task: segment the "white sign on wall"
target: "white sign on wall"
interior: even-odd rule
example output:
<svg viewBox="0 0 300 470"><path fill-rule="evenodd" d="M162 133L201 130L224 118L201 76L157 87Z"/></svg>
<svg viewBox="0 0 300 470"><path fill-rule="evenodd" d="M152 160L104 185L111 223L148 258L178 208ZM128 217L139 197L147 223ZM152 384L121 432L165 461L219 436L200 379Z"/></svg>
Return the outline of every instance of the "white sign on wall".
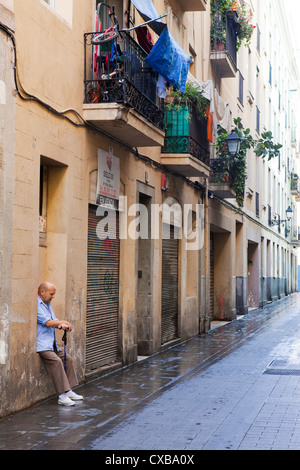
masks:
<svg viewBox="0 0 300 470"><path fill-rule="evenodd" d="M96 204L107 207L113 208L117 208L119 198L120 188L120 160L113 155L113 150L111 147L108 152L102 149L98 149L98 170L97 189L97 193Z"/></svg>

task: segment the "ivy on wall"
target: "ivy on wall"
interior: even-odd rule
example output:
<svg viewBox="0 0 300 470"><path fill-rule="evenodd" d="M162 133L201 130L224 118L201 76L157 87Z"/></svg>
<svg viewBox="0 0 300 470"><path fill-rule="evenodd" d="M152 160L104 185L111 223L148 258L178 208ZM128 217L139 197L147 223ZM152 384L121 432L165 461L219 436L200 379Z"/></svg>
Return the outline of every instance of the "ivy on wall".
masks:
<svg viewBox="0 0 300 470"><path fill-rule="evenodd" d="M234 190L236 194L236 199L240 208L244 203L245 183L247 176L247 151L252 149L256 156L270 160L279 156L282 144L274 144L272 132L269 131L261 133L260 139L254 139L250 133L250 128L245 129L240 118L234 120L234 132L240 137L241 141L240 151L237 155L233 156L229 154L227 149L226 140L228 133L219 126L215 145L217 157L213 164L212 170L217 176L217 182L222 182L227 181Z"/></svg>

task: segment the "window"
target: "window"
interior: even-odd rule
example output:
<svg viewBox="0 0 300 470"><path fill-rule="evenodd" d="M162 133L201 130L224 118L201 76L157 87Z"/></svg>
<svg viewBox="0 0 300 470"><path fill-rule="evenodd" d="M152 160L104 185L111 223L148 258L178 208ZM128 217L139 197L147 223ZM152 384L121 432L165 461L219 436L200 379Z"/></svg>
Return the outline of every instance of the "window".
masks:
<svg viewBox="0 0 300 470"><path fill-rule="evenodd" d="M197 55L195 51L191 45L189 45L189 54L191 58L190 68L190 72L194 77L196 74L196 66L195 61L196 63L196 57Z"/></svg>
<svg viewBox="0 0 300 470"><path fill-rule="evenodd" d="M99 12L102 26L102 30L106 29L107 27L111 26L110 21L109 13L109 9L104 5L109 5L110 7L114 7L117 19L121 28L126 26L127 27L132 27L135 22L135 9L131 3L132 2L126 2L126 4L129 3L129 9L123 5L123 0L107 0L103 3L102 0L96 0L96 11L100 3L101 5ZM131 21L125 26L122 20L129 21L129 17ZM126 14L125 12L126 9Z"/></svg>
<svg viewBox="0 0 300 470"><path fill-rule="evenodd" d="M55 10L55 4L56 0L42 0L49 5L49 6Z"/></svg>
<svg viewBox="0 0 300 470"><path fill-rule="evenodd" d="M260 107L260 97L261 83L260 74L260 70L257 66L256 68L256 72L255 85L255 95L257 106Z"/></svg>
<svg viewBox="0 0 300 470"><path fill-rule="evenodd" d="M271 207L268 203L268 225L271 226L272 226L272 214Z"/></svg>
<svg viewBox="0 0 300 470"><path fill-rule="evenodd" d="M243 105L244 95L244 78L240 71L239 72L239 100L242 105Z"/></svg>
<svg viewBox="0 0 300 470"><path fill-rule="evenodd" d="M259 217L260 215L259 200L259 194L260 193L256 192L255 204L256 216Z"/></svg>
<svg viewBox="0 0 300 470"><path fill-rule="evenodd" d="M258 24L257 27L257 50L260 55L261 43L261 34Z"/></svg>
<svg viewBox="0 0 300 470"><path fill-rule="evenodd" d="M256 130L259 135L260 133L260 111L257 105L256 108Z"/></svg>
<svg viewBox="0 0 300 470"><path fill-rule="evenodd" d="M67 167L52 159L41 156L40 166L39 189L39 245L45 247L47 246L48 239L52 237L54 233L62 233L65 229L65 221L66 215L63 209L65 203L66 185L66 176Z"/></svg>
<svg viewBox="0 0 300 470"><path fill-rule="evenodd" d="M59 17L64 20L70 25L72 25L73 15L73 0L42 0L42 3L47 4L57 15Z"/></svg>

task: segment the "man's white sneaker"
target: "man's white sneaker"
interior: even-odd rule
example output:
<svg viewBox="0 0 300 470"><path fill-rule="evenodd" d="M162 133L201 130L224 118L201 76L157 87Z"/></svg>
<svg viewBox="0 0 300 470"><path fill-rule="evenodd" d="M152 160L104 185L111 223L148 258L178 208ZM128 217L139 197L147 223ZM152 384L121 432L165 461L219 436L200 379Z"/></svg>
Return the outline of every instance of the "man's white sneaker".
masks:
<svg viewBox="0 0 300 470"><path fill-rule="evenodd" d="M59 396L58 400L58 404L64 406L71 406L75 405L75 402L70 399L66 394L63 394Z"/></svg>
<svg viewBox="0 0 300 470"><path fill-rule="evenodd" d="M68 397L72 400L83 400L83 396L79 395L78 395L73 391L71 390L66 393L67 397Z"/></svg>

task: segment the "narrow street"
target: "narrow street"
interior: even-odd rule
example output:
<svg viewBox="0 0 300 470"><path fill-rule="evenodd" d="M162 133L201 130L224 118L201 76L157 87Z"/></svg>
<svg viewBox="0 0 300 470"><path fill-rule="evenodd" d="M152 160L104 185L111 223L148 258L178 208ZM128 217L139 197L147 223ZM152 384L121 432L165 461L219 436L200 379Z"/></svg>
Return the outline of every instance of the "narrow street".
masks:
<svg viewBox="0 0 300 470"><path fill-rule="evenodd" d="M242 318L214 329L210 333L179 344L132 365L88 382L77 389L86 399L67 409L57 405L57 397L47 400L27 410L0 421L0 450L118 450L122 451L145 450L287 450L300 449L300 295L296 294L252 312Z"/></svg>

